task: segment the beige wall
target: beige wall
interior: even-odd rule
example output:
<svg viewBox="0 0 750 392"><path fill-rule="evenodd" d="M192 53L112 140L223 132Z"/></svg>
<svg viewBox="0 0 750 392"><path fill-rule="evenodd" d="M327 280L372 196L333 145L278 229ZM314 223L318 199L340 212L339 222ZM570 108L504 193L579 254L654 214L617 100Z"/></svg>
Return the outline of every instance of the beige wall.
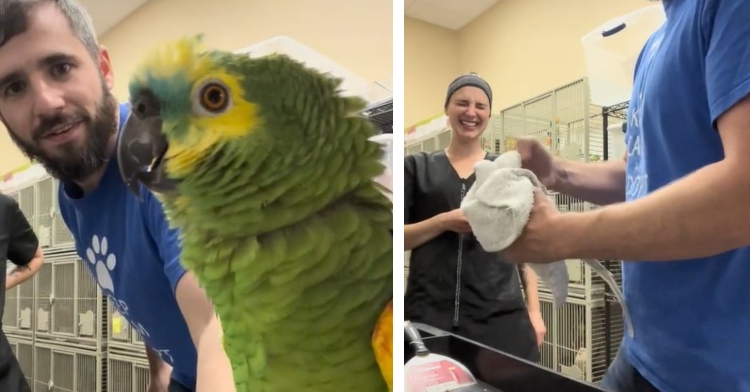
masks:
<svg viewBox="0 0 750 392"><path fill-rule="evenodd" d="M158 41L203 32L208 45L228 50L237 50L278 35L286 35L310 47L369 81L379 79L393 72L393 24L393 8L391 0L317 0L313 2L302 0L249 1L244 0L152 0L102 37L100 42L109 48L116 78L114 93L121 100L127 99L127 79L145 50ZM28 163L17 150L3 129L0 133L0 175Z"/></svg>
<svg viewBox="0 0 750 392"><path fill-rule="evenodd" d="M447 84L450 80L458 75L460 61L456 55L459 51L459 36L457 32L411 18L405 16L404 35L404 80L405 124L410 125L436 113L443 106Z"/></svg>
<svg viewBox="0 0 750 392"><path fill-rule="evenodd" d="M405 20L405 86L405 110L406 124L410 125L441 112L446 86L457 73L477 72L491 84L494 94L493 113L549 90L585 76L584 54L580 38L609 19L649 5L647 0L502 0L460 31L452 33L445 29L421 27L424 23L409 18ZM438 74L434 64L438 61L451 57L457 60L457 69ZM452 54L445 49L455 41L451 37L448 45L440 43L441 38L454 36L458 38L457 50ZM415 54L408 48L420 48Z"/></svg>

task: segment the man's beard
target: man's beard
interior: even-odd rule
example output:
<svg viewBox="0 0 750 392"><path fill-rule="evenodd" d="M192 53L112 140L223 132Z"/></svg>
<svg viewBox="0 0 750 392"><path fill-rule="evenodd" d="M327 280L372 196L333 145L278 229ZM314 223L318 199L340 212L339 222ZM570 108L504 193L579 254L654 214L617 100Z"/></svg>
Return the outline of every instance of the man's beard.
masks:
<svg viewBox="0 0 750 392"><path fill-rule="evenodd" d="M117 102L107 89L103 88L103 100L98 106L93 118L82 110L72 113L60 114L43 118L40 125L33 133L31 142L22 140L8 127L10 137L15 143L25 156L41 164L51 176L63 182L82 181L86 179L103 167L109 160L109 150L112 137L115 133L117 128L116 115ZM84 132L84 140L82 148L72 143L60 146L55 156L51 156L42 149L40 143L46 132L56 125L80 121Z"/></svg>

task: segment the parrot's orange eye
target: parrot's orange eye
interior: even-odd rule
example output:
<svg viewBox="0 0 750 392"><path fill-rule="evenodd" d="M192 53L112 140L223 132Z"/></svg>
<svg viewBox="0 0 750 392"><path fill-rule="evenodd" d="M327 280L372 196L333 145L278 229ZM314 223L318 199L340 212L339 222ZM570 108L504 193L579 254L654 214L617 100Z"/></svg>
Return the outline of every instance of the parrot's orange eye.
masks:
<svg viewBox="0 0 750 392"><path fill-rule="evenodd" d="M219 112L225 109L228 105L229 101L229 97L227 89L224 86L217 83L209 83L202 88L199 95L201 107L210 112Z"/></svg>

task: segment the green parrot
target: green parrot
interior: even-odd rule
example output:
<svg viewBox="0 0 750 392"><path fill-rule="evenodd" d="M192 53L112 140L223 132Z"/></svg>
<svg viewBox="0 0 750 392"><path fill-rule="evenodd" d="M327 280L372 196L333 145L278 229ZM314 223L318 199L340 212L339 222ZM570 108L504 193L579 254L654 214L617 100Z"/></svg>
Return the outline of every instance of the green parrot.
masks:
<svg viewBox="0 0 750 392"><path fill-rule="evenodd" d="M386 391L392 389L392 315L393 277L392 202L387 189L374 179L384 172L382 145L370 140L378 131L362 114L366 101L357 97L345 97L339 89L341 81L279 53L257 58L204 48L201 35L175 40L155 49L147 56L130 81L129 91L132 110L118 138L117 157L122 177L137 196L141 184L156 194L171 225L180 229L183 265L196 276L214 305L223 330L223 346L230 360L237 392L313 392Z"/></svg>

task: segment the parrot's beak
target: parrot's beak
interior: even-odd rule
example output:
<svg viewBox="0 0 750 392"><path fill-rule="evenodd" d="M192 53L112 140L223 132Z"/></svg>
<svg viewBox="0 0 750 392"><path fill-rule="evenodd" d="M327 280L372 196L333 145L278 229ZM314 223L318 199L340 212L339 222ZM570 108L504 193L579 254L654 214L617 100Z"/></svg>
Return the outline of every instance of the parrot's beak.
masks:
<svg viewBox="0 0 750 392"><path fill-rule="evenodd" d="M133 101L133 109L126 121L118 139L117 148L117 157L121 176L130 189L136 196L140 196L139 183L155 193L170 193L176 190L177 181L168 178L165 170L164 157L168 148L168 141L161 131L162 127L162 120L159 115L159 103L152 96L142 95Z"/></svg>

